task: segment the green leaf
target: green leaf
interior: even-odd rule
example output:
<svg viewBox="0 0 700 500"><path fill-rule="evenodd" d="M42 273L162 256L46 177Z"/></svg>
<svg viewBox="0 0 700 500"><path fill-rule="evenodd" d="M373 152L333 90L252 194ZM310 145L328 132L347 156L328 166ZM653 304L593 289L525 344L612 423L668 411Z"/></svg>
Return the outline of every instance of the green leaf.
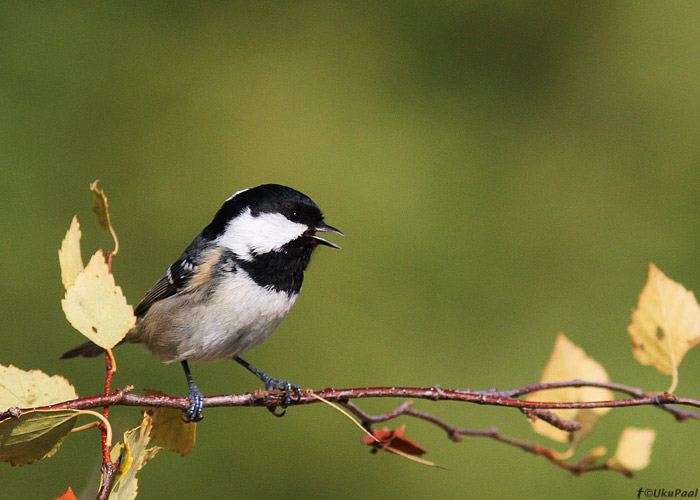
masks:
<svg viewBox="0 0 700 500"><path fill-rule="evenodd" d="M23 414L18 418L8 418L0 422L0 461L9 462L14 466L19 465L26 465L52 456L59 448L65 438L74 426L80 411L76 410L44 410L42 411L31 411Z"/></svg>

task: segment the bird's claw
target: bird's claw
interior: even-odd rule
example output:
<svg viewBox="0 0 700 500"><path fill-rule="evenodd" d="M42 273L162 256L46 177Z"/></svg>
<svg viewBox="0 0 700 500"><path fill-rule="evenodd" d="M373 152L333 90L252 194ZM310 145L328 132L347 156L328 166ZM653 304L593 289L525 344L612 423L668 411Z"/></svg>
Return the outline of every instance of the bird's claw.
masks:
<svg viewBox="0 0 700 500"><path fill-rule="evenodd" d="M302 392L300 387L287 381L283 381L269 377L264 381L266 390L269 391L277 390L283 392L281 399L281 404L279 408L283 408L281 412L277 411L278 407L268 407L268 410L276 417L282 417L286 413L286 409L290 404L292 400L292 393L294 393L296 401L300 401L301 399Z"/></svg>
<svg viewBox="0 0 700 500"><path fill-rule="evenodd" d="M183 421L187 423L196 422L200 421L203 417L202 413L204 402L204 398L201 392L197 388L196 391L190 391L189 397L190 401L190 405L188 409L184 413Z"/></svg>

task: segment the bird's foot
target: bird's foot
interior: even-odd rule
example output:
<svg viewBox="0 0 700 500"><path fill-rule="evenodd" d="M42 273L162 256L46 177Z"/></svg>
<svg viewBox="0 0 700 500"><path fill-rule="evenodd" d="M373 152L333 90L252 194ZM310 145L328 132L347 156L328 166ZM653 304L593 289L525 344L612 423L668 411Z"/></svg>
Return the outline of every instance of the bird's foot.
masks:
<svg viewBox="0 0 700 500"><path fill-rule="evenodd" d="M278 407L268 407L268 409L275 417L282 417L285 413L292 400L292 392L295 396L297 401L301 400L302 391L300 387L287 381L283 381L272 377L251 365L240 357L234 355L234 360L243 366L260 379L263 383L267 391L282 391L283 393L280 407L283 408L281 412L276 411Z"/></svg>
<svg viewBox="0 0 700 500"><path fill-rule="evenodd" d="M187 423L200 421L203 417L202 413L204 401L204 397L195 384L189 388L189 394L190 406L184 413L184 421Z"/></svg>
<svg viewBox="0 0 700 500"><path fill-rule="evenodd" d="M292 393L294 394L296 401L300 401L301 399L302 392L300 387L287 381L283 381L278 379L273 378L265 374L265 378L260 377L265 385L265 389L268 391L278 390L283 392L281 399L282 401L280 408L282 408L281 412L277 412L278 407L268 407L268 409L275 417L282 417L286 413L286 409L290 404L292 400Z"/></svg>
<svg viewBox="0 0 700 500"><path fill-rule="evenodd" d="M189 368L187 361L185 360L181 362L187 379L190 404L189 408L185 411L183 420L187 423L200 421L203 417L202 413L204 402L204 397L203 395L194 381Z"/></svg>

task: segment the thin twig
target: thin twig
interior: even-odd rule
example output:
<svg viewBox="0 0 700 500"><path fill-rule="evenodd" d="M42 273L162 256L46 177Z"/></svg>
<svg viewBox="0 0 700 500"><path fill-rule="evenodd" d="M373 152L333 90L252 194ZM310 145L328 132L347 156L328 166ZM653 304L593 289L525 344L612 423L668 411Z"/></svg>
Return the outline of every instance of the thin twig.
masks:
<svg viewBox="0 0 700 500"><path fill-rule="evenodd" d="M352 399L369 398L392 398L421 399L445 401L458 401L476 404L517 408L556 409L617 408L639 406L656 406L667 411L670 404L700 408L700 400L682 397L667 393L656 394L646 393L642 396L615 400L587 402L548 402L528 401L501 396L507 392L448 390L443 389L412 387L364 387L366 388L326 389L314 392L328 401L337 402L345 402ZM89 396L42 407L30 408L12 408L0 413L0 420L33 410L60 409L87 409L108 406L128 406L169 408L183 410L189 409L189 399L180 397L128 394L134 387L127 387L105 395ZM249 393L204 397L204 407L229 407L233 406L278 407L285 403L279 391L257 391ZM538 384L541 389L568 386L580 387L585 386L612 388L615 384L605 384L579 381ZM303 393L299 399L292 398L289 406L319 403L318 399ZM685 410L683 419L700 419L700 413Z"/></svg>
<svg viewBox="0 0 700 500"><path fill-rule="evenodd" d="M637 398L648 397L656 397L664 393L652 392L647 392L641 389L615 383L605 382L586 381L578 380L534 384L506 391L499 391L494 388L484 393L494 395L499 394L507 398L516 398L529 393L552 389L567 387L589 387L604 388L616 392L627 394ZM700 418L699 414L667 405L663 405L662 409L674 415L677 420L681 421Z"/></svg>
<svg viewBox="0 0 700 500"><path fill-rule="evenodd" d="M119 465L119 458L115 463L111 459L111 439L108 439L108 430L106 425L103 423L99 425L102 432L102 452L103 458L102 469L103 475L102 484L96 500L106 500L109 495L115 475ZM105 352L106 365L105 386L105 396L111 395L111 382L116 370L116 363L111 350L107 349ZM106 421L109 417L109 404L103 407L103 415ZM110 256L110 273L111 271L111 253Z"/></svg>
<svg viewBox="0 0 700 500"><path fill-rule="evenodd" d="M628 477L634 477L634 471L619 465L608 463L601 464L587 463L583 460L572 465L560 458L560 454L553 450L525 441L501 435L496 428L484 430L477 430L454 427L438 417L422 412L413 409L410 401L403 403L394 410L381 415L369 415L362 410L353 403L348 401L342 405L359 418L369 431L373 424L387 421L402 415L410 416L433 424L446 431L448 438L456 442L461 442L464 436L491 438L498 441L521 449L527 452L544 457L554 464L576 475L594 471L610 470L622 473Z"/></svg>

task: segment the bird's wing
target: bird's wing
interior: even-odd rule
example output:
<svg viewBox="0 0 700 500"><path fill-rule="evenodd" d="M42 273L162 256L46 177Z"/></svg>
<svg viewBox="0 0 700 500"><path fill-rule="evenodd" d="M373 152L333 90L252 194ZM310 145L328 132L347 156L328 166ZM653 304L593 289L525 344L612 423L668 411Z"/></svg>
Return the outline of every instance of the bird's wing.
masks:
<svg viewBox="0 0 700 500"><path fill-rule="evenodd" d="M184 289L187 285L197 269L197 265L186 258L181 258L175 262L163 273L158 281L150 288L134 311L134 314L139 317L146 313L152 304L158 301L174 295Z"/></svg>

